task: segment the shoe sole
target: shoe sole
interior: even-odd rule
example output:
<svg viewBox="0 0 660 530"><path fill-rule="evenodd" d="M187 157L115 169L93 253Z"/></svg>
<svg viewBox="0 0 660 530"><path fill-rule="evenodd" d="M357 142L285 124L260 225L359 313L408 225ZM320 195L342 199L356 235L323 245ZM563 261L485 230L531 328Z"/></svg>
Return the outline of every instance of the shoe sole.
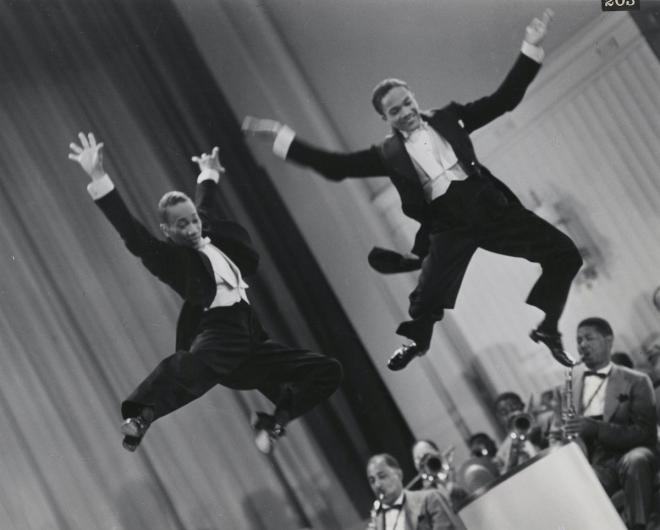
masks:
<svg viewBox="0 0 660 530"><path fill-rule="evenodd" d="M573 358L569 353L564 350L562 350L565 360L561 360L556 356L552 350L543 340L541 335L534 329L529 336L533 341L538 344L542 344L550 349L551 354L556 361L565 367L572 368L580 363Z"/></svg>
<svg viewBox="0 0 660 530"><path fill-rule="evenodd" d="M398 366L393 367L391 364L392 359L388 360L387 365L388 369L392 371L398 371L402 370L408 366L415 358L425 356L428 351L429 350L425 350L415 354L415 355L408 360L405 364Z"/></svg>
<svg viewBox="0 0 660 530"><path fill-rule="evenodd" d="M132 422L126 422L121 425L121 433L126 436L131 437L141 437L139 432L139 428Z"/></svg>

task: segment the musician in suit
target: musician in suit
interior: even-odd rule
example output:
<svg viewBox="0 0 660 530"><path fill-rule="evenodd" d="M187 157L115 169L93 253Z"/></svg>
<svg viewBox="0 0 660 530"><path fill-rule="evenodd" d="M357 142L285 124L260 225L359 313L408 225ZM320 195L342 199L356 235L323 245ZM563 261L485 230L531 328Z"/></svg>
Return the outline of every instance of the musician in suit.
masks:
<svg viewBox="0 0 660 530"><path fill-rule="evenodd" d="M389 454L378 454L370 458L367 464L367 475L371 488L378 500L374 505L369 530L463 530L465 527L451 509L448 500L436 489L425 489L416 491L404 490L402 481L403 473L397 460Z"/></svg>
<svg viewBox="0 0 660 530"><path fill-rule="evenodd" d="M271 452L275 441L284 434L286 424L329 397L341 382L341 366L338 361L322 355L280 344L268 337L248 299L245 277L257 272L258 256L245 229L241 225L222 217L217 199L219 178L226 172L218 160L218 148L192 159L199 167L195 203L183 193L176 191L166 193L159 202L160 226L166 240L155 237L132 215L103 167L101 143L97 143L94 135L79 133L80 144L71 143L69 158L79 163L91 179L87 191L122 238L128 250L139 258L151 273L173 289L184 301L176 329L176 352L163 360L122 403L124 448L135 452L151 423L201 396L217 384L240 390L257 389L276 405L273 414L257 413L254 422L256 445L263 453Z"/></svg>
<svg viewBox="0 0 660 530"><path fill-rule="evenodd" d="M544 311L544 319L530 335L534 341L544 343L559 362L568 366L573 362L563 349L558 325L572 281L582 262L579 252L567 236L523 206L513 192L478 161L469 135L517 106L539 69L544 53L540 45L546 34L552 11L547 10L540 19L534 19L527 28L521 52L502 84L492 94L467 104L452 103L442 108L422 113L406 82L396 79L385 79L373 90L372 105L392 129L392 134L380 143L364 150L347 153L329 152L313 146L298 138L292 129L273 120L247 117L243 123L244 132L273 139L273 150L278 156L313 169L330 180L339 181L348 176L355 177L388 176L400 195L403 212L420 223L411 255L405 256L377 248L370 253L370 264L384 273L421 269L418 284L410 295L409 312L411 319L400 324L397 333L413 341L396 350L387 363L390 370L402 370L415 357L425 354L430 344L434 323L444 318L444 310L454 307L461 282L474 252L481 248L500 254L523 258L541 264L542 272L526 302Z"/></svg>
<svg viewBox="0 0 660 530"><path fill-rule="evenodd" d="M611 353L614 334L610 324L602 318L593 317L582 320L577 329L577 345L585 366L574 370L573 385L574 404L577 414L573 419L569 419L564 427L566 435L579 435L585 446L588 458L602 485L610 495L620 489L624 491L626 520L630 529L645 529L652 509L652 486L657 463L655 451L656 437L656 421L655 398L650 379L646 374L611 363Z"/></svg>
<svg viewBox="0 0 660 530"><path fill-rule="evenodd" d="M656 408L659 433L660 435L660 333L654 332L645 340L642 346L642 351L648 363L649 368L648 372L653 385L656 398Z"/></svg>

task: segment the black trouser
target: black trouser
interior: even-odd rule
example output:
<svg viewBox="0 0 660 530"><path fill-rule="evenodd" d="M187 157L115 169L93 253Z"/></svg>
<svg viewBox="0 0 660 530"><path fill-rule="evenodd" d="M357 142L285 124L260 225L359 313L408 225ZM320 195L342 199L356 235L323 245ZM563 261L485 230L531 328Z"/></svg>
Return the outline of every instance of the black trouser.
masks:
<svg viewBox="0 0 660 530"><path fill-rule="evenodd" d="M401 324L396 331L425 347L430 343L434 322L441 320L445 309L454 307L459 288L470 260L478 248L504 255L523 258L541 264L542 272L527 298L527 303L546 312L546 317L556 322L563 311L572 281L582 264L581 256L571 239L562 232L518 203L512 203L488 181L471 178L464 181L453 182L446 193L431 203L432 226L429 253L424 259L417 286L410 295L409 313L412 319Z"/></svg>
<svg viewBox="0 0 660 530"><path fill-rule="evenodd" d="M172 412L201 396L217 384L238 390L257 389L275 404L275 418L282 425L306 412L330 396L339 386L342 376L342 367L338 361L323 355L284 346L268 338L251 307L245 301L230 307L215 308L205 313L200 326L200 330L189 351L179 351L164 359L122 404L123 418L136 417L145 406L153 409L154 420Z"/></svg>

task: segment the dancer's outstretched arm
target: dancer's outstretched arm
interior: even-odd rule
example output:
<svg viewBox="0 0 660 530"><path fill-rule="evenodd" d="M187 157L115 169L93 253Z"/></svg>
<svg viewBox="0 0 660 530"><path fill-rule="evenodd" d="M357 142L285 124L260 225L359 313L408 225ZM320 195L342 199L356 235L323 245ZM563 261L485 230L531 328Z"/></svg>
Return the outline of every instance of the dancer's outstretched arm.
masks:
<svg viewBox="0 0 660 530"><path fill-rule="evenodd" d="M168 246L150 233L129 211L103 166L103 143L97 141L93 133L84 134L81 131L78 135L79 143L71 142L69 146L71 151L67 157L71 160L78 163L91 180L87 187L89 193L111 223L119 233L129 251L142 259L144 264L151 270L154 261L162 256Z"/></svg>
<svg viewBox="0 0 660 530"><path fill-rule="evenodd" d="M273 143L273 152L279 157L313 169L328 179L338 181L348 177L359 177L382 176L387 175L387 171L375 146L368 149L352 152L342 153L328 151L314 146L297 138L295 131L275 120L246 116L241 127L246 135L265 139Z"/></svg>

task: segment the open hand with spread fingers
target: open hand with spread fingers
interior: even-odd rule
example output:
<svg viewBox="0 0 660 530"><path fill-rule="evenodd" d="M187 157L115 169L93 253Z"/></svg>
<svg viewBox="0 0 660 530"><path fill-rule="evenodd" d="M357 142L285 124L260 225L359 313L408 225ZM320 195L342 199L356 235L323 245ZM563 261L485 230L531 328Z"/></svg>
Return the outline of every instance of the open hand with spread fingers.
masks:
<svg viewBox="0 0 660 530"><path fill-rule="evenodd" d="M212 150L211 154L203 153L199 156L195 156L191 157L192 162L197 163L199 167L200 171L208 169L217 171L221 174L225 172L225 168L222 165L219 160L219 149L216 145Z"/></svg>
<svg viewBox="0 0 660 530"><path fill-rule="evenodd" d="M104 144L101 142L97 143L94 134L90 132L86 135L81 132L77 135L81 143L79 145L72 141L69 145L71 151L68 156L69 159L79 163L83 170L89 175L92 180L97 180L102 178L105 174L103 167L103 158L102 149Z"/></svg>

